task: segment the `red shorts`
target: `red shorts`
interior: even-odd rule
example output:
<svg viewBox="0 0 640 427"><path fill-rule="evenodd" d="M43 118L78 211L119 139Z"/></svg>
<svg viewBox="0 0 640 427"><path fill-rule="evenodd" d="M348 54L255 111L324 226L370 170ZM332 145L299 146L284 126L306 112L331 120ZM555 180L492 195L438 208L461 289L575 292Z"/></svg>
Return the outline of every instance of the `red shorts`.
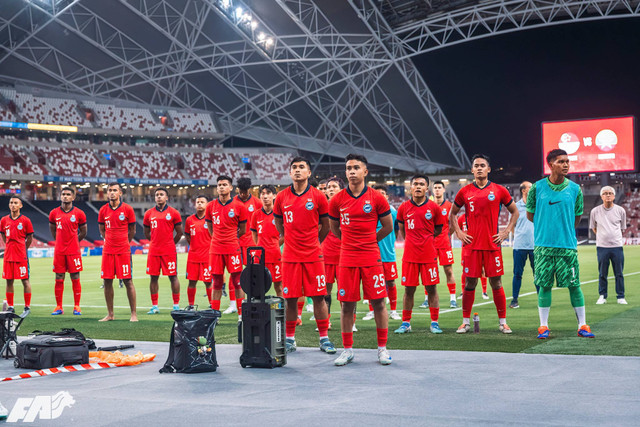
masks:
<svg viewBox="0 0 640 427"><path fill-rule="evenodd" d="M438 261L441 266L445 266L454 264L454 260L452 248L448 247L450 248L447 248L437 249L438 255Z"/></svg>
<svg viewBox="0 0 640 427"><path fill-rule="evenodd" d="M177 276L177 257L176 253L171 255L162 255L158 256L154 255L148 255L147 260L147 267L146 271L148 275L155 276L159 276L161 272L165 276Z"/></svg>
<svg viewBox="0 0 640 427"><path fill-rule="evenodd" d="M117 277L119 279L132 279L132 261L130 253L126 253L122 254L102 254L101 275L101 279L113 279Z"/></svg>
<svg viewBox="0 0 640 427"><path fill-rule="evenodd" d="M324 261L318 261L316 262L306 262L302 263L282 262L282 271L283 293L284 298L298 298L304 296L315 296L326 295L326 281Z"/></svg>
<svg viewBox="0 0 640 427"><path fill-rule="evenodd" d="M53 272L55 273L62 274L67 272L71 273L75 273L79 272L83 270L82 258L80 254L75 255L71 255L57 254L54 253L53 264Z"/></svg>
<svg viewBox="0 0 640 427"><path fill-rule="evenodd" d="M211 278L210 268L208 263L189 262L188 260L186 270L186 276L187 280L194 281L202 281L206 283L210 283L212 279Z"/></svg>
<svg viewBox="0 0 640 427"><path fill-rule="evenodd" d="M464 257L464 273L467 277L474 278L479 278L483 276L483 267L484 269L484 276L489 277L495 277L504 275L504 269L501 249L495 250L469 250Z"/></svg>
<svg viewBox="0 0 640 427"><path fill-rule="evenodd" d="M29 279L29 264L27 260L20 261L16 262L4 260L2 277L3 279L12 280L17 279L24 280Z"/></svg>
<svg viewBox="0 0 640 427"><path fill-rule="evenodd" d="M418 287L420 280L424 286L435 285L439 283L439 276L438 265L436 262L430 263L422 263L404 262L403 260L402 269L402 285L409 287Z"/></svg>
<svg viewBox="0 0 640 427"><path fill-rule="evenodd" d="M210 254L211 275L223 275L225 267L230 274L237 273L242 271L243 266L241 258L240 253L233 253L231 254Z"/></svg>
<svg viewBox="0 0 640 427"><path fill-rule="evenodd" d="M387 296L383 264L365 267L338 267L338 301L355 302L360 301L360 282L362 285L364 299L373 300L378 300Z"/></svg>
<svg viewBox="0 0 640 427"><path fill-rule="evenodd" d="M382 265L383 265L385 280L388 281L392 281L397 279L398 277L397 267L396 262L383 262Z"/></svg>
<svg viewBox="0 0 640 427"><path fill-rule="evenodd" d="M336 264L326 264L325 262L325 270L326 282L331 284L335 283L335 282L337 278L337 271L338 265Z"/></svg>
<svg viewBox="0 0 640 427"><path fill-rule="evenodd" d="M282 264L279 262L275 263L267 263L265 264L266 268L270 271L272 280L272 282L281 282L282 280Z"/></svg>

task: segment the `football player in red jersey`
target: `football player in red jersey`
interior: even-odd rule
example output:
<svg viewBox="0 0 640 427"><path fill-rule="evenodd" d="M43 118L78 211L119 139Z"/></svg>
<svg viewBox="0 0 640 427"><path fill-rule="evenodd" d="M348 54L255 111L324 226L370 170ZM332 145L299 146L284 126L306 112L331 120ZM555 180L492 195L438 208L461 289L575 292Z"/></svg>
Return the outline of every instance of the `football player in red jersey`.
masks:
<svg viewBox="0 0 640 427"><path fill-rule="evenodd" d="M475 154L472 159L472 172L474 176L474 181L459 190L455 198L450 215L450 226L462 242L469 245L469 250L464 260L464 268L466 279L462 302L463 308L463 324L458 328L457 333L467 333L470 329L470 317L473 305L478 278L482 276L483 269L491 286L499 320L499 330L507 335L512 332L506 321L506 299L501 280L504 270L502 259L501 244L513 230L518 217L518 211L508 190L504 187L489 181L488 176L491 170L488 156L481 154ZM506 206L511 215L509 223L505 229L500 231L498 225L500 209L502 205ZM459 211L464 205L465 215L470 234L462 231L458 225L456 218Z"/></svg>
<svg viewBox="0 0 640 427"><path fill-rule="evenodd" d="M451 211L452 202L444 199L445 187L443 181L435 181L432 186L434 198L433 201L439 205L441 209L441 213L445 216L447 220L444 225L441 233L435 239L435 244L438 255L438 263L442 266L445 273L450 299L450 308L457 308L456 295L456 283L453 271L454 258L452 249L448 218ZM428 301L424 300L427 307L428 307Z"/></svg>
<svg viewBox="0 0 640 427"><path fill-rule="evenodd" d="M390 207L386 199L377 191L365 185L365 178L368 174L367 160L363 155L350 154L345 158L348 186L331 199L329 210L332 232L341 239L341 250L338 274L338 300L342 302L341 315L341 327L344 352L333 362L337 366L343 366L353 361L353 314L356 304L361 299L360 288L362 283L364 298L369 300L373 306L377 332L379 362L385 366L393 362L386 347L388 332L388 316L385 303L387 294L383 267L378 242L393 231ZM378 220L383 225L376 233Z"/></svg>
<svg viewBox="0 0 640 427"><path fill-rule="evenodd" d="M464 259L468 252L469 248L467 244L462 243L461 256L461 264L462 268L461 283L464 284L466 283L466 275L464 271ZM460 228L463 232L468 233L467 225L465 219L465 214L463 214L458 217L457 221ZM487 278L483 272L480 278L482 287L483 295L483 299L489 299L485 298L487 287ZM459 299L463 298L461 292Z"/></svg>
<svg viewBox="0 0 640 427"><path fill-rule="evenodd" d="M284 249L282 258L283 276L283 295L286 301L286 348L289 353L296 350L295 334L298 297L309 296L313 301L314 315L320 338L320 350L332 354L337 351L328 338L328 329L329 321L327 307L324 298L326 294L326 280L324 258L320 246L329 231L328 204L326 197L318 190L309 184L311 169L309 161L302 157L295 157L291 160L289 171L293 184L278 193L274 205L275 226L284 238Z"/></svg>
<svg viewBox="0 0 640 427"><path fill-rule="evenodd" d="M173 304L173 310L179 310L180 290L180 284L177 275L177 258L176 245L183 235L183 228L181 215L177 210L168 205L168 190L160 187L154 191L156 206L146 211L143 220L144 232L145 236L150 242L147 260L147 273L150 277L150 291L152 306L147 314L158 314L158 292L159 288L158 281L160 274L168 276L171 285Z"/></svg>
<svg viewBox="0 0 640 427"><path fill-rule="evenodd" d="M20 198L14 196L9 199L9 206L10 214L4 217L0 221L0 232L5 243L3 270L2 276L6 281L6 298L8 305L10 311L14 311L14 280L19 278L22 282L24 290L25 312L30 311L31 297L31 288L29 277L28 249L32 243L33 237L33 227L31 221L25 216L21 215L22 202Z"/></svg>
<svg viewBox="0 0 640 427"><path fill-rule="evenodd" d="M130 243L136 232L136 220L134 211L131 206L121 201L122 189L119 183L113 182L107 185L107 193L108 203L101 207L98 217L99 231L104 240L101 268L101 278L103 279L104 291L108 314L101 321L109 321L114 320L113 301L114 297L113 280L116 277L122 280L126 288L131 313L130 322L137 322L136 301L136 293L132 278L132 264Z"/></svg>
<svg viewBox="0 0 640 427"><path fill-rule="evenodd" d="M276 194L275 188L271 185L262 185L260 188L260 200L263 206L252 214L250 229L253 239L253 244L264 248L265 252L265 266L270 271L275 292L278 296L282 296L282 271L280 245L283 243L283 239L275 226L275 218L273 214L273 205Z"/></svg>
<svg viewBox="0 0 640 427"><path fill-rule="evenodd" d="M403 303L402 325L394 332L400 334L411 332L411 321L415 290L421 280L427 291L431 319L430 332L438 334L443 333L438 324L439 310L439 299L436 286L439 282L437 258L437 251L435 247L435 239L442 231L446 218L438 204L427 198L429 183L428 177L419 174L411 177L411 199L403 203L398 209L397 220L400 234L405 237L405 246L402 263L402 283L405 287Z"/></svg>
<svg viewBox="0 0 640 427"><path fill-rule="evenodd" d="M322 249L324 257L326 285L327 291L325 296L329 317L331 317L331 312L332 294L333 286L337 278L337 273L340 257L340 250L341 244L340 239L331 232L329 232L322 244ZM345 185L343 180L337 177L330 177L326 183L326 195L329 201L344 188ZM331 330L331 323L329 327Z"/></svg>
<svg viewBox="0 0 640 427"><path fill-rule="evenodd" d="M209 250L211 243L211 235L208 230L208 225L205 219L205 212L208 201L207 197L203 195L197 195L195 202L196 213L188 217L185 222L185 226L184 235L189 246L186 272L186 276L189 282L187 292L189 306L193 307L195 305L196 287L197 281L200 280L205 284L207 297L210 305L212 298L212 293L211 272L209 262Z"/></svg>
<svg viewBox="0 0 640 427"><path fill-rule="evenodd" d="M222 175L217 178L217 187L218 197L207 204L205 215L209 232L212 236L209 252L213 290L212 309L220 310L220 303L222 292L224 268L230 273L229 288L234 288L238 313L241 317L241 305L244 295L240 287L240 276L242 269L242 261L239 237L245 234L247 222L247 211L244 205L231 196L232 187L232 178Z"/></svg>
<svg viewBox="0 0 640 427"><path fill-rule="evenodd" d="M56 303L56 309L50 314L55 315L63 315L63 297L65 273L69 272L71 278L74 301L73 315L81 315L80 303L81 293L80 273L83 269L79 242L83 240L87 233L86 214L72 204L75 199L75 190L70 187L62 187L61 192L61 206L52 210L49 216L49 226L51 234L56 243L54 252L53 269L55 276L55 282L54 291Z"/></svg>

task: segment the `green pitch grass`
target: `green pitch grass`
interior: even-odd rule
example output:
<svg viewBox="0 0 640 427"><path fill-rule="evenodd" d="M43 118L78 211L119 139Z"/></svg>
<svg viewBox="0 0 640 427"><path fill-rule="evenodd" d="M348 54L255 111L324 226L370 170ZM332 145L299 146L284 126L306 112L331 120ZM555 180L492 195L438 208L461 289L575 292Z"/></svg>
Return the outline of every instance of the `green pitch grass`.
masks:
<svg viewBox="0 0 640 427"><path fill-rule="evenodd" d="M598 297L596 250L594 246L586 246L579 249L580 276L585 297L587 320L596 336L595 340L576 337L576 321L566 288L553 291L553 299L549 323L552 337L546 341L536 340L538 321L537 302L531 271L527 264L519 299L520 309L508 309L507 320L514 333L508 336L499 333L497 316L493 302L482 299L479 284L477 289L474 310L479 313L481 333L460 335L454 333L462 320L461 309L450 309L448 291L445 282L444 271L440 270L441 283L438 287L441 303L440 324L445 334L435 335L427 332L430 321L427 309L417 308L424 300L423 291L417 291L412 323L413 332L404 336L392 333L402 322L389 320L389 349L451 350L606 355L629 355L640 356L640 329L636 326L640 313L640 297L637 291L640 284L640 246L625 247L625 281L629 305L616 305L613 278L609 279L609 299L606 305L594 305ZM172 303L168 279L160 278L160 315L146 315L150 305L148 278L145 273L146 256L135 255L133 271L138 300L138 323L130 323L125 288L115 288L115 321L103 323L98 322L106 313L99 275L100 257L84 257L84 271L81 275L82 291L82 316L73 316L71 285L68 276L65 285L65 314L60 316L49 315L55 306L53 293L54 275L51 270L52 259L32 259L30 263L33 292L31 315L23 322L20 333L24 335L33 330L55 330L72 327L92 338L161 341L168 342L172 322L170 308ZM376 348L375 322L361 320L368 310L368 305L358 304L357 331L354 335L355 347ZM237 343L237 315L231 314L222 317L215 333L217 343ZM318 341L315 322L309 320L311 314L304 312L302 326L297 328L296 338L299 346L316 346ZM504 249L503 253L506 275L502 278L509 304L511 297L512 249ZM334 289L332 309L333 325L329 338L340 347L339 309ZM454 250L456 263L454 267L458 295L460 292L460 250ZM196 302L202 308L208 307L203 284L199 282ZM22 304L21 285L16 284L16 307L19 312ZM182 291L181 307L186 305L186 281L181 274ZM403 289L398 279L398 313L402 310ZM180 255L179 267L183 272L186 262L186 255ZM222 310L228 306L228 299L223 297Z"/></svg>

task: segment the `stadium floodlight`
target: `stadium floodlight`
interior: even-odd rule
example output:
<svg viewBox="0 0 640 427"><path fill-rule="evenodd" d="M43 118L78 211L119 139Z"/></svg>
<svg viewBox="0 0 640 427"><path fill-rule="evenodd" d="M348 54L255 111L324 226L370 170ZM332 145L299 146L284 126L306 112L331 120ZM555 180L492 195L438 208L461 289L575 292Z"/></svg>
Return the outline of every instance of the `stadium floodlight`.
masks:
<svg viewBox="0 0 640 427"><path fill-rule="evenodd" d="M254 20L251 21L251 26L252 30L255 30L258 26L258 22Z"/></svg>
<svg viewBox="0 0 640 427"><path fill-rule="evenodd" d="M269 47L273 44L273 38L267 38L265 42L265 44L268 48Z"/></svg>
<svg viewBox="0 0 640 427"><path fill-rule="evenodd" d="M241 7L237 7L235 10L235 16L238 21L241 19L244 11Z"/></svg>
<svg viewBox="0 0 640 427"><path fill-rule="evenodd" d="M263 41L266 37L265 33L264 32L260 32L257 36L257 40L259 41Z"/></svg>

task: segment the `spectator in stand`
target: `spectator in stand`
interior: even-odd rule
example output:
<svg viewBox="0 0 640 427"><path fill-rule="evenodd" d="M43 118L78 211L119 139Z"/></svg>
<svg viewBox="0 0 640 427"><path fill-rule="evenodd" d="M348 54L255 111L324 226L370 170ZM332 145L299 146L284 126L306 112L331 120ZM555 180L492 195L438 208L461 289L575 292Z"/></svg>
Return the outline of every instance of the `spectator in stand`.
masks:
<svg viewBox="0 0 640 427"><path fill-rule="evenodd" d="M520 214L516 223L514 231L513 250L513 256L514 262L513 269L512 292L512 301L509 307L513 309L519 308L518 298L522 282L522 277L527 258L533 271L534 267L534 232L533 223L526 218L526 207L527 195L532 185L529 181L523 181L520 186L521 199L515 204ZM540 290L536 285L536 293Z"/></svg>
<svg viewBox="0 0 640 427"><path fill-rule="evenodd" d="M606 304L608 283L607 279L610 262L615 276L615 287L618 304L627 304L624 293L624 278L623 274L624 260L622 231L626 229L626 212L621 206L614 204L615 194L615 189L609 186L604 186L600 192L603 203L591 210L589 227L596 236L596 244L599 274L599 297L596 304Z"/></svg>

